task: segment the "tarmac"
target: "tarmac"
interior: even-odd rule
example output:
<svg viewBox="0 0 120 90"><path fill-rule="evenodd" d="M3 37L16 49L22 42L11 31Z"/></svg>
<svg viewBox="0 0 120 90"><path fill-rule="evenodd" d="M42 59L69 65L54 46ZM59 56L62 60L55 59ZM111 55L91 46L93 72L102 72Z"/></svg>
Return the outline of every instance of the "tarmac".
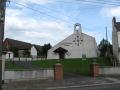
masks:
<svg viewBox="0 0 120 90"><path fill-rule="evenodd" d="M120 83L120 76L116 77L117 76L103 76L94 78L89 76L84 76L78 75L68 74L70 75L65 75L63 80L57 81L53 80L53 79L37 80L33 79L35 80L28 80L18 81L14 81L8 82L3 84L3 90L53 90L66 88L79 87L85 87L89 86L98 85L107 84Z"/></svg>

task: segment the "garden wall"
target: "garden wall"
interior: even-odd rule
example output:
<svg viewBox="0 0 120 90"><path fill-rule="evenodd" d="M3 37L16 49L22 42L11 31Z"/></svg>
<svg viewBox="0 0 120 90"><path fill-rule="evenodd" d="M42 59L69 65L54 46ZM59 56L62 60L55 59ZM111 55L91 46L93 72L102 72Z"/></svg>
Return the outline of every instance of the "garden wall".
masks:
<svg viewBox="0 0 120 90"><path fill-rule="evenodd" d="M14 61L31 61L42 60L46 60L46 58L42 57L41 58L37 58L25 57L13 57L15 58L11 59L10 60L5 58L6 60L7 61L11 61L9 60Z"/></svg>
<svg viewBox="0 0 120 90"><path fill-rule="evenodd" d="M99 74L102 75L120 75L120 67L100 67L100 71Z"/></svg>
<svg viewBox="0 0 120 90"><path fill-rule="evenodd" d="M25 70L21 71L14 71L10 70L12 71L9 70L5 71L5 75L4 80L7 81L11 80L15 81L24 80L37 79L47 79L54 78L54 70L52 69L42 69L40 70L27 70L23 71Z"/></svg>

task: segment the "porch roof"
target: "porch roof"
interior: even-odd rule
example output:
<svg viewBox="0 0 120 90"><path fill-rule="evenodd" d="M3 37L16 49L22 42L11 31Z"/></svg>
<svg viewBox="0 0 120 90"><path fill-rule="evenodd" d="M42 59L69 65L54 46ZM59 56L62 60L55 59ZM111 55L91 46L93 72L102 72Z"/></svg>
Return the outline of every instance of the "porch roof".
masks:
<svg viewBox="0 0 120 90"><path fill-rule="evenodd" d="M61 47L60 47L55 50L53 51L56 53L62 53L60 52L65 53L69 51Z"/></svg>

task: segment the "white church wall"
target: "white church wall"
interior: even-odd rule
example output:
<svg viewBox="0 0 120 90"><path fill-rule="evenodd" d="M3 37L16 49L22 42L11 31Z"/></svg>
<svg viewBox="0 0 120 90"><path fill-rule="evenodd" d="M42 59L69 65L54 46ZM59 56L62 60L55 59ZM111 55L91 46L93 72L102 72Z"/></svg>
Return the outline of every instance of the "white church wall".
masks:
<svg viewBox="0 0 120 90"><path fill-rule="evenodd" d="M74 33L63 40L48 51L48 54L47 59L57 59L59 58L59 54L55 54L53 51L60 47L64 48L65 49L69 51L65 54L65 58L82 58L83 55L87 55L85 56L89 58L96 57L97 57L97 44L95 38L93 37L80 32L81 31L74 30Z"/></svg>
<svg viewBox="0 0 120 90"><path fill-rule="evenodd" d="M67 38L65 39L54 47L48 51L48 59L58 59L59 57L59 55L54 53L53 51L59 47L61 47L67 50L68 50L68 51L65 56L67 58L82 58L82 55L87 55L85 56L89 58L96 57L97 57L97 45L95 40L96 39L92 37L85 34L83 34L83 38L84 38L83 42L80 46L74 45L73 41L74 37L74 34L71 35Z"/></svg>
<svg viewBox="0 0 120 90"><path fill-rule="evenodd" d="M97 44L94 37L92 37L88 35L84 34L84 39L83 48L85 49L83 53L86 53L86 57L97 57L97 52L96 54L97 50Z"/></svg>
<svg viewBox="0 0 120 90"><path fill-rule="evenodd" d="M52 51L48 51L48 55L47 58L50 59L58 59L59 57L60 56Z"/></svg>

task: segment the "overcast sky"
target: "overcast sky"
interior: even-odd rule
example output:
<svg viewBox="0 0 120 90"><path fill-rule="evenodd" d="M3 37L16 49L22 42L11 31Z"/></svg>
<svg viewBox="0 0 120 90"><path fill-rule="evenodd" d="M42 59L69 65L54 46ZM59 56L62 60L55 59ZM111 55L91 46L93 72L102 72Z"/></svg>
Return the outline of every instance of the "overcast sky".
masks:
<svg viewBox="0 0 120 90"><path fill-rule="evenodd" d="M93 3L89 2L83 2L76 0L11 0L11 3L7 3L6 15L5 32L5 37L23 41L29 42L33 44L37 44L42 45L46 43L50 43L53 45L57 44L59 42L68 36L73 33L73 28L75 23L80 23L82 26L82 32L90 35L95 37L98 44L104 37L105 39L105 28L107 25L108 29L108 37L110 42L111 42L112 34L112 17L115 16L116 16L117 21L120 21L120 6L113 6L102 4ZM100 1L98 0L86 0L89 1ZM118 0L110 0L113 1L120 1ZM106 1L111 1L109 0L103 0ZM83 1L85 0L81 0Z"/></svg>

